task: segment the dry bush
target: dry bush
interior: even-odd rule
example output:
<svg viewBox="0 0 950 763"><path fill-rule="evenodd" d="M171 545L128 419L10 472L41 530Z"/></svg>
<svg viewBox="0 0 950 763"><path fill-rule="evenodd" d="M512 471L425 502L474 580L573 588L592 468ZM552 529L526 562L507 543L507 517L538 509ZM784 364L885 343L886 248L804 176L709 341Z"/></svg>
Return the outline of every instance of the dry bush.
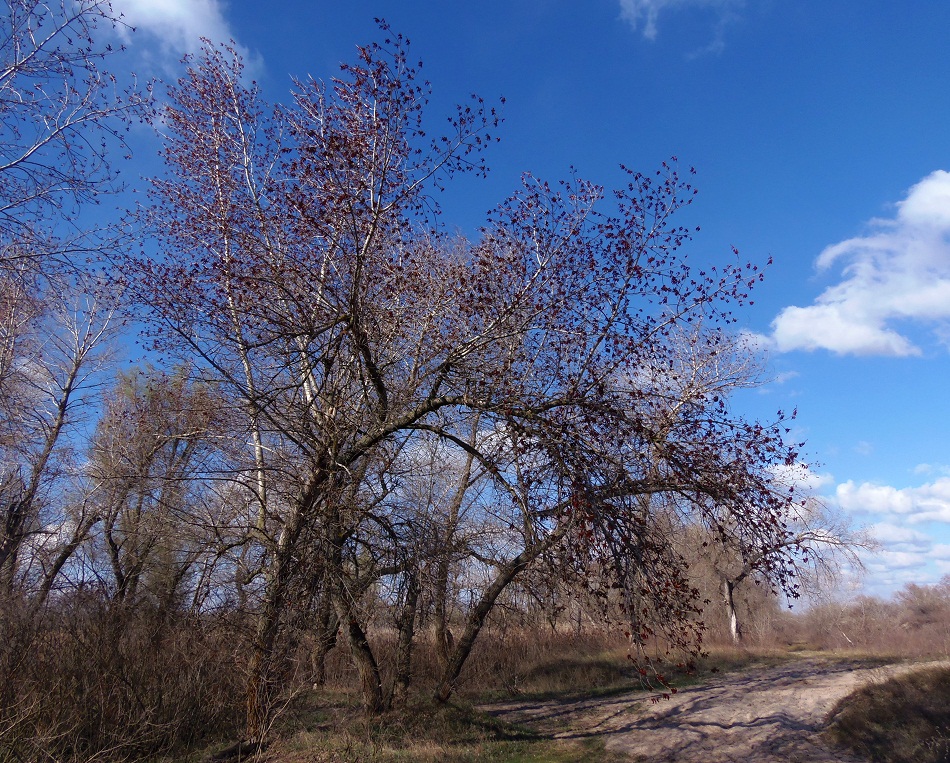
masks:
<svg viewBox="0 0 950 763"><path fill-rule="evenodd" d="M502 628L497 621L478 640L459 681L459 694L468 699L602 689L630 682L634 672L627 656L628 644L620 629L554 630L547 626ZM411 692L414 697L430 697L441 674L433 639L427 634L419 634L413 651ZM327 655L325 691L333 693L355 691L359 680L342 639ZM382 666L391 665L396 643L396 634L387 630L376 630L371 635L372 647ZM298 663L305 664L308 642L302 640ZM392 675L383 669L384 688L391 684Z"/></svg>
<svg viewBox="0 0 950 763"><path fill-rule="evenodd" d="M4 686L0 700L0 761L36 761L142 760L167 751L189 747L210 736L234 734L243 715L242 680L235 658L234 624L173 617L155 611L110 607L97 596L76 596L52 610L34 614L24 607L15 608L3 618L0 639L0 683Z"/></svg>
<svg viewBox="0 0 950 763"><path fill-rule="evenodd" d="M943 667L920 670L864 687L841 700L829 716L831 723L826 733L833 742L847 747L865 758L884 763L937 763L950 760L950 669Z"/></svg>
<svg viewBox="0 0 950 763"><path fill-rule="evenodd" d="M460 691L467 696L491 694L539 694L600 689L630 680L634 671L625 657L629 646L620 630L593 629L582 631L555 631L548 628L510 630L505 633L490 633L477 645L461 678Z"/></svg>
<svg viewBox="0 0 950 763"><path fill-rule="evenodd" d="M950 580L945 579L932 587L909 584L890 600L861 596L848 603L828 602L813 606L796 616L786 614L779 623L778 637L787 645L798 645L814 649L859 651L874 654L910 657L947 657L950 653Z"/></svg>

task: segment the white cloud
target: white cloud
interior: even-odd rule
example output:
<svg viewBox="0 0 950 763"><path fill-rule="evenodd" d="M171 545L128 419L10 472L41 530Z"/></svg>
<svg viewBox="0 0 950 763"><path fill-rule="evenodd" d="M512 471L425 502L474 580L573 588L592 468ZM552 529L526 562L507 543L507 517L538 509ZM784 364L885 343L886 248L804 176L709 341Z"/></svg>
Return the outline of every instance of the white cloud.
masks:
<svg viewBox="0 0 950 763"><path fill-rule="evenodd" d="M871 526L867 529L873 537L877 541L888 550L920 553L931 550L933 543L930 537L916 530L885 522L881 522Z"/></svg>
<svg viewBox="0 0 950 763"><path fill-rule="evenodd" d="M194 53L201 48L201 38L207 38L215 42L228 42L235 39L235 35L225 17L223 4L218 0L113 0L114 9L123 15L125 22L140 32L157 38L166 54L173 54L177 57L185 53ZM238 49L246 59L247 50L238 44Z"/></svg>
<svg viewBox="0 0 950 763"><path fill-rule="evenodd" d="M814 472L807 464L799 462L789 466L781 465L773 467L771 471L778 484L790 487L794 486L798 494L813 495L825 487L834 483L833 475Z"/></svg>
<svg viewBox="0 0 950 763"><path fill-rule="evenodd" d="M913 474L938 474L950 476L950 466L943 464L920 463L913 468Z"/></svg>
<svg viewBox="0 0 950 763"><path fill-rule="evenodd" d="M878 553L878 558L880 567L889 571L921 568L927 565L927 559L922 555L917 553L901 551L893 551L885 550Z"/></svg>
<svg viewBox="0 0 950 763"><path fill-rule="evenodd" d="M658 20L661 13L673 9L684 7L711 8L716 12L719 22L716 30L717 38L707 50L716 50L722 47L722 27L734 17L735 10L744 6L746 0L620 0L621 16L635 29L642 28L642 34L646 39L655 40L658 34Z"/></svg>
<svg viewBox="0 0 950 763"><path fill-rule="evenodd" d="M825 291L808 307L788 306L773 320L773 346L780 351L826 349L839 354L907 356L920 354L920 349L894 327L897 321L911 321L931 327L939 336L950 319L950 172L938 170L917 183L897 206L897 215L891 220L871 220L872 233L830 246L821 253L816 262L819 271L841 266L841 280Z"/></svg>
<svg viewBox="0 0 950 763"><path fill-rule="evenodd" d="M922 486L898 489L892 486L875 484L866 482L858 485L851 480L838 485L836 489L836 498L840 508L852 513L869 513L906 516L908 521L915 523L933 521L950 523L950 477L943 477Z"/></svg>

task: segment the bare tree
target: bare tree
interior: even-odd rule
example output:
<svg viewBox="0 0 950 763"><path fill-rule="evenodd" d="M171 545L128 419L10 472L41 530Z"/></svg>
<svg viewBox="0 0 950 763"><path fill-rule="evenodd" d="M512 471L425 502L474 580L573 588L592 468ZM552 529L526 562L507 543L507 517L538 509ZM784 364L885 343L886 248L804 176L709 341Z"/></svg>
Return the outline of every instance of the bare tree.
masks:
<svg viewBox="0 0 950 763"><path fill-rule="evenodd" d="M187 368L164 374L148 368L123 374L104 411L91 444L89 475L99 488L95 501L102 524L102 549L109 562L115 600L130 604L143 597L161 611L180 609L188 581L198 560L210 551L214 521L204 515L203 477L219 469L214 437L220 405L207 385L190 381Z"/></svg>
<svg viewBox="0 0 950 763"><path fill-rule="evenodd" d="M49 554L52 548L75 550L90 527L88 512L72 517L61 499L71 493L64 486L79 471L72 461L74 450L66 433L84 424L84 413L91 412L104 365L109 362L109 340L116 330L112 309L83 294L83 288L71 288L72 281L59 281L42 290L24 287L8 274L0 279L0 287L13 296L6 301L0 332L16 359L6 367L0 382L4 389L4 431L1 443L0 487L2 526L0 530L0 580L7 595L13 592L19 576L35 574L31 560L19 558L27 542ZM62 568L63 558L43 573L44 579Z"/></svg>
<svg viewBox="0 0 950 763"><path fill-rule="evenodd" d="M281 640L289 630L288 602L310 549L320 557L320 586L349 644L370 712L386 706L379 665L367 638L366 581L401 579L399 631L410 647L422 569L435 568L436 594L447 600L439 559L454 559L470 593L454 643L442 623L443 669L435 696L448 699L493 606L521 573L555 550L569 547L578 562L598 564L625 590L636 645L648 638L648 614L681 643L688 644L691 592L683 586L682 564L661 532L661 508L669 504L738 539L744 557L777 540L791 503L772 478L771 465L796 461L797 449L783 441L782 421L760 425L731 415L715 390L691 395L671 412L664 385L678 376L679 328L699 318L724 327L759 275L756 268L734 264L713 272L693 271L680 251L689 234L671 220L694 192L671 165L648 177L632 172L608 212L601 188L579 180L553 187L531 178L492 215L479 241L456 240L439 232L429 190L457 172L484 170L479 153L499 120L479 101L459 108L448 135L430 142L421 125L426 95L400 36L366 48L329 87L313 81L298 83L294 106L269 112L254 88L244 85L234 51L207 48L172 92L163 120L167 174L156 182L150 222L162 245L162 257L141 256L128 264L128 281L145 313L154 345L187 360L219 385L239 409L248 456L236 476L259 511L251 536L263 559L256 632L249 660L247 739L262 740L281 679ZM410 510L398 479L408 454L435 440L458 469L447 514L430 537L456 546L431 555L410 519L433 513L428 499ZM796 572L791 556L770 556L762 574L787 586ZM708 330L702 338L713 349L727 341L723 330Z"/></svg>
<svg viewBox="0 0 950 763"><path fill-rule="evenodd" d="M22 238L37 221L73 212L79 205L97 201L98 195L112 187L116 170L110 156L124 149L123 132L145 101L134 91L123 93L114 76L103 67L115 50L101 38L103 31L119 23L108 0L6 0L0 19L0 178L0 236ZM32 254L19 249L20 256Z"/></svg>
<svg viewBox="0 0 950 763"><path fill-rule="evenodd" d="M79 208L115 188L116 169L109 155L124 148L123 136L133 118L145 108L147 92L121 92L114 77L102 67L114 50L99 34L118 23L107 0L7 0L0 14L0 340L0 389L3 393L2 458L0 469L3 526L0 530L0 576L7 591L11 591L22 565L18 557L29 537L43 549L42 589L48 590L49 574L55 576L88 530L90 517L80 500L73 515L49 505L48 497L64 491L51 489L68 471L69 445L66 431L78 424L107 353L101 345L115 330L115 295L102 288L101 277L81 261L78 253L103 252L108 239L74 221ZM55 515L42 519L47 509Z"/></svg>

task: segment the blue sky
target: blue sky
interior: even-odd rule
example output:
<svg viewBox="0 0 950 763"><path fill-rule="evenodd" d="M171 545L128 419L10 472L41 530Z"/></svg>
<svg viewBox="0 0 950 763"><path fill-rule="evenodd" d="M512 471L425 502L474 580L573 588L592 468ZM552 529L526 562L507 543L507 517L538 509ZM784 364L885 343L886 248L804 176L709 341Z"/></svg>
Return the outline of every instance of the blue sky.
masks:
<svg viewBox="0 0 950 763"><path fill-rule="evenodd" d="M722 262L736 246L744 259L775 262L740 324L767 352L771 383L736 399L741 410L763 417L798 406L798 431L814 464L809 481L828 503L874 531L884 550L868 558L863 590L884 595L909 581L931 583L950 572L950 118L950 3L935 0L901 3L885 0L493 0L479 2L351 0L346 3L312 0L263 3L246 0L113 0L137 31L128 41L139 74L168 77L183 52L196 50L199 36L235 41L270 99L286 99L292 76L330 78L356 47L378 37L373 18L382 16L409 38L433 89L431 115L440 115L474 91L489 100L506 98L501 142L490 151L491 177L453 184L442 200L447 223L473 234L489 209L516 187L523 171L554 181L571 171L609 187L622 182L620 163L647 172L672 156L697 169L700 194L684 218L702 229L688 249L695 262Z"/></svg>

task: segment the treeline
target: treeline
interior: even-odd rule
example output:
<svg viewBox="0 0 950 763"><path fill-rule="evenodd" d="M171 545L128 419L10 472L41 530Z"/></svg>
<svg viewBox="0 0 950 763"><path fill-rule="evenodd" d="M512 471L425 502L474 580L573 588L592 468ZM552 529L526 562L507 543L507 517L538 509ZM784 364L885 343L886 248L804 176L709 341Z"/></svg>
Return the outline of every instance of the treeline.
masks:
<svg viewBox="0 0 950 763"><path fill-rule="evenodd" d="M847 601L832 601L811 607L791 621L792 628L786 638L822 649L846 650L913 657L946 657L950 652L950 576L944 576L938 583L931 585L909 583L887 599L862 595Z"/></svg>

